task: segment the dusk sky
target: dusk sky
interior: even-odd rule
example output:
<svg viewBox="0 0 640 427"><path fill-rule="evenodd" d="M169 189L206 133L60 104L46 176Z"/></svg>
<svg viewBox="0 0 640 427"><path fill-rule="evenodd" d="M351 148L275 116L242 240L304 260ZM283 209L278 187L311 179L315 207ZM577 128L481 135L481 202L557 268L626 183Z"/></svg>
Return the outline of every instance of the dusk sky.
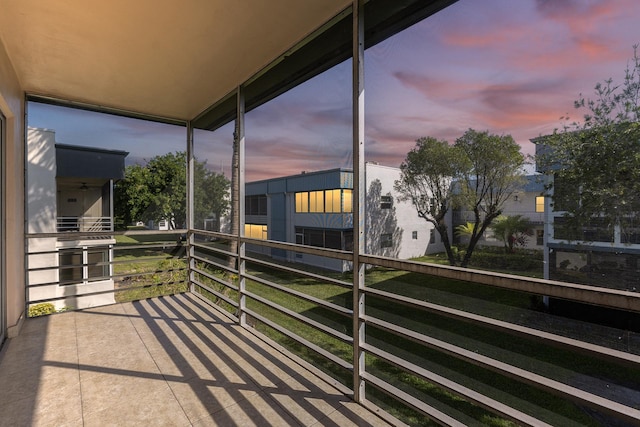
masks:
<svg viewBox="0 0 640 427"><path fill-rule="evenodd" d="M365 57L366 160L397 167L420 136L432 136L453 141L469 128L512 135L528 155L533 153L531 138L551 132L562 125L560 118L568 113L575 121L584 113L574 109L573 102L582 94L593 98L595 84L611 77L620 84L635 44L640 43L640 2L636 0L462 0L447 9L368 50ZM351 62L347 61L246 115L247 181L351 165ZM129 162L141 162L156 155L185 149L185 128L36 104L29 106L29 125L54 129L59 143L121 149L130 151ZM196 156L217 171L230 172L232 124L211 132L200 131L195 134Z"/></svg>

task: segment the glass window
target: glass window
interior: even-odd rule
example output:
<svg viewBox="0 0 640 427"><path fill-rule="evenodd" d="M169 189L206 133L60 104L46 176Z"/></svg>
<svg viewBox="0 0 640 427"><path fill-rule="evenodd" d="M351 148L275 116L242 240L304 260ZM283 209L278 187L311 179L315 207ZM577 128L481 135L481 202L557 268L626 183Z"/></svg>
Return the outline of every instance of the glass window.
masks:
<svg viewBox="0 0 640 427"><path fill-rule="evenodd" d="M392 205L392 200L393 200L391 196L387 195L388 196L381 196L380 210L381 209L391 209Z"/></svg>
<svg viewBox="0 0 640 427"><path fill-rule="evenodd" d="M324 191L314 191L309 193L309 212L316 213L324 213Z"/></svg>
<svg viewBox="0 0 640 427"><path fill-rule="evenodd" d="M83 266L83 259L82 250L66 249L68 250L60 250L59 255L59 262L60 268L59 273L59 277L61 284L67 284L73 282L81 282L83 279L83 272L82 274Z"/></svg>
<svg viewBox="0 0 640 427"><path fill-rule="evenodd" d="M416 240L418 237L418 231L412 231L412 239Z"/></svg>
<svg viewBox="0 0 640 427"><path fill-rule="evenodd" d="M343 207L342 211L346 213L350 213L353 211L352 198L353 198L351 189L344 189L343 191L342 189L343 199L343 204L342 202Z"/></svg>
<svg viewBox="0 0 640 427"><path fill-rule="evenodd" d="M100 249L98 250L92 250L88 251L87 257L88 271L88 279L100 280L109 278L108 253L108 249Z"/></svg>
<svg viewBox="0 0 640 427"><path fill-rule="evenodd" d="M544 196L537 196L535 199L535 212L539 213L543 213L544 211L544 204L545 206L544 198L545 200Z"/></svg>
<svg viewBox="0 0 640 427"><path fill-rule="evenodd" d="M267 215L267 195L254 195L252 196L246 196L245 201L246 215Z"/></svg>
<svg viewBox="0 0 640 427"><path fill-rule="evenodd" d="M341 212L340 200L341 194L341 189L335 189L333 190L329 190L325 191L325 211L331 213L337 213Z"/></svg>
<svg viewBox="0 0 640 427"><path fill-rule="evenodd" d="M393 245L393 241L392 234L390 233L384 233L386 234L381 234L380 243L381 248L385 248L394 246Z"/></svg>
<svg viewBox="0 0 640 427"><path fill-rule="evenodd" d="M309 193L305 192L300 192L295 194L296 202L296 212L299 213L304 213L309 212Z"/></svg>
<svg viewBox="0 0 640 427"><path fill-rule="evenodd" d="M245 236L250 238L266 240L268 238L267 233L267 225L255 224L245 224Z"/></svg>
<svg viewBox="0 0 640 427"><path fill-rule="evenodd" d="M325 248L338 249L338 250L342 249L342 240L341 242L342 235L341 231L335 230L325 230Z"/></svg>

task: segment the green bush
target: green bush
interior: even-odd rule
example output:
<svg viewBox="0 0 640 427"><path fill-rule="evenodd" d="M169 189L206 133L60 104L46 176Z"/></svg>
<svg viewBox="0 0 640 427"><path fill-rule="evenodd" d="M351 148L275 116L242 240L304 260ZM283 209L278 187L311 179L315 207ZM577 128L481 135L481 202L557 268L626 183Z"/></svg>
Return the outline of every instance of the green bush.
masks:
<svg viewBox="0 0 640 427"><path fill-rule="evenodd" d="M36 304L29 307L28 314L29 317L35 317L52 314L56 312L55 307L52 303L39 303L41 304Z"/></svg>

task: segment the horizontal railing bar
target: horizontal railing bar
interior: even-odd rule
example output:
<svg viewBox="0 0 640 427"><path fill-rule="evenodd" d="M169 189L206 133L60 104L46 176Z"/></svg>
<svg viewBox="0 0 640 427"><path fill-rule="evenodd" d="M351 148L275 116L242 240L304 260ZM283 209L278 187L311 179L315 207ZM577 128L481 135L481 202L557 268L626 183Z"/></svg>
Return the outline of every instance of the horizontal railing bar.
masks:
<svg viewBox="0 0 640 427"><path fill-rule="evenodd" d="M552 393L593 407L599 410L603 410L615 416L638 422L640 418L640 410L610 400L605 398L551 379L540 375L454 345L370 316L363 316L363 320L368 324L378 327L396 335L400 335L404 337L473 364L548 391Z"/></svg>
<svg viewBox="0 0 640 427"><path fill-rule="evenodd" d="M178 257L169 255L171 256L168 256L145 257L142 259L115 260L110 263L113 265L130 264L138 264L150 261L178 260L186 260L186 257Z"/></svg>
<svg viewBox="0 0 640 427"><path fill-rule="evenodd" d="M526 338L531 338L557 346L573 350L578 350L583 353L618 362L628 363L636 366L640 361L639 356L621 351L559 335L499 320L444 306L431 303L372 288L366 288L365 293L409 306L423 309L452 318L476 324L480 323L488 327Z"/></svg>
<svg viewBox="0 0 640 427"><path fill-rule="evenodd" d="M245 274L245 277L249 279L260 283L266 286L277 289L283 292L297 297L306 301L314 303L349 318L353 315L353 310L329 302L309 295L259 277L249 274Z"/></svg>
<svg viewBox="0 0 640 427"><path fill-rule="evenodd" d="M369 353L384 360L389 363L418 376L427 381L433 383L450 391L466 398L489 410L499 414L519 423L530 426L551 426L529 415L489 397L423 368L385 351L365 343L360 346Z"/></svg>
<svg viewBox="0 0 640 427"><path fill-rule="evenodd" d="M28 239L35 238L54 238L58 237L69 238L72 234L75 241L78 236L82 237L85 236L89 237L102 236L117 236L122 235L126 236L139 235L159 235L166 234L170 235L177 234L186 234L188 230L184 229L177 229L173 230L162 231L158 230L138 230L116 231L90 232L85 232L43 233L28 233L24 236Z"/></svg>
<svg viewBox="0 0 640 427"><path fill-rule="evenodd" d="M269 300L251 292L245 290L244 295L264 304L305 324L329 335L346 343L353 343L353 337L345 334L325 325L277 304L276 304Z"/></svg>
<svg viewBox="0 0 640 427"><path fill-rule="evenodd" d="M239 320L237 316L225 310L218 306L212 301L210 300L205 296L195 291L191 291L190 293L194 295L204 302L212 308L221 313L233 321L236 322ZM198 285L193 284L196 286Z"/></svg>
<svg viewBox="0 0 640 427"><path fill-rule="evenodd" d="M175 241L167 241L165 242L157 242L153 244L131 245L120 244L116 243L112 248L115 252L120 252L136 250L145 249L145 250L164 249L162 250L169 249L184 248L184 245L177 245Z"/></svg>
<svg viewBox="0 0 640 427"><path fill-rule="evenodd" d="M243 237L241 241L248 244L252 244L260 246L281 249L289 251L321 256L326 258L341 259L339 260L352 261L353 259L353 254L352 252L326 248L322 248L296 244L295 243L283 242L271 240L256 239Z"/></svg>
<svg viewBox="0 0 640 427"><path fill-rule="evenodd" d="M190 245L193 246L191 247L205 251L213 252L231 257L238 257L237 253L226 250L212 246L208 246L197 243L194 243Z"/></svg>
<svg viewBox="0 0 640 427"><path fill-rule="evenodd" d="M195 279L194 279L189 282L203 289L219 298L229 304L236 308L240 305L235 301L227 296L215 290Z"/></svg>
<svg viewBox="0 0 640 427"><path fill-rule="evenodd" d="M126 287L122 288L91 292L73 295L66 295L47 298L37 299L35 300L29 299L26 304L36 304L46 302L50 302L72 298L82 298L90 296L109 294L114 294L120 291L125 291L138 288L147 288L152 287L163 286L169 284L173 284L186 283L186 281L179 281L175 282L172 282L152 284L147 284L143 286L138 286Z"/></svg>
<svg viewBox="0 0 640 427"><path fill-rule="evenodd" d="M426 274L441 277L529 293L582 302L594 305L632 311L640 312L640 293L592 286L512 275L487 271L476 270L459 267L447 266L366 255L360 255L360 262L399 270Z"/></svg>
<svg viewBox="0 0 640 427"><path fill-rule="evenodd" d="M298 269L269 262L255 258L249 257L244 258L249 262L276 269L296 274L315 279L332 284L346 288L353 289L353 284L349 282L341 281L341 280L328 277Z"/></svg>
<svg viewBox="0 0 640 427"><path fill-rule="evenodd" d="M233 274L238 274L238 270L218 263L212 260L210 260L194 254L193 254L188 257L192 259L192 260L196 260L204 263L210 265L217 267L222 270L229 272Z"/></svg>
<svg viewBox="0 0 640 427"><path fill-rule="evenodd" d="M195 267L191 267L193 268L191 270L212 280L219 284L224 286L237 292L239 289L237 286L230 282L219 278L205 271Z"/></svg>
<svg viewBox="0 0 640 427"><path fill-rule="evenodd" d="M353 370L353 366L349 363L329 352L303 338L287 329L253 311L250 309L244 309L245 313L265 324L297 342L319 354L338 365L346 370L351 371Z"/></svg>
<svg viewBox="0 0 640 427"><path fill-rule="evenodd" d="M366 382L370 384L383 393L395 399L399 399L403 402L439 424L454 427L466 427L466 424L463 423L428 404L416 398L394 386L364 371L361 376Z"/></svg>
<svg viewBox="0 0 640 427"><path fill-rule="evenodd" d="M222 240L226 240L230 241L238 239L237 238L237 236L231 234L220 232L196 229L191 229L190 228L189 233L193 235L195 234L218 238Z"/></svg>

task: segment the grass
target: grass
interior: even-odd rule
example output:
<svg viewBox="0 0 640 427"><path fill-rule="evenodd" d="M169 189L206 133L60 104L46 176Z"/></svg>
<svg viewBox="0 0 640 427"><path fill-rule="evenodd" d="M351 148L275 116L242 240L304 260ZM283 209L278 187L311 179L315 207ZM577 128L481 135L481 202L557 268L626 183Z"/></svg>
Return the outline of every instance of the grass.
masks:
<svg viewBox="0 0 640 427"><path fill-rule="evenodd" d="M615 382L640 384L640 376L638 372L572 353L476 325L451 319L368 297L366 310L368 314L516 366L562 381L570 382L575 375L606 378ZM368 327L367 341L431 371L442 375L553 424L570 425L599 425L596 421L571 402L432 349ZM387 269L377 268L367 272L367 286L520 324L535 303L531 295L470 283ZM467 423L471 421L485 425L506 426L512 423L437 386L368 355L366 361L368 370L425 401L456 414ZM350 335L352 326L351 320L314 303L248 280L246 289L288 309ZM350 362L352 358L352 347L331 336L249 298L248 307L302 337ZM324 300L350 308L352 293L338 286L269 269L253 268L250 273ZM257 323L257 328L310 362L330 373L346 385L351 386L350 375L307 348L267 326ZM411 425L432 425L424 417L407 408L394 404L389 410ZM388 397L378 396L384 404L389 402ZM373 398L380 393L371 390Z"/></svg>
<svg viewBox="0 0 640 427"><path fill-rule="evenodd" d="M184 292L188 290L186 262L183 258L184 254L184 247L176 244L180 235L174 234L143 234L139 235L116 235L116 247L114 259L114 270L116 291L115 298L117 302L131 301ZM137 248L147 244L150 248ZM126 249L129 245L132 249Z"/></svg>
<svg viewBox="0 0 640 427"><path fill-rule="evenodd" d="M638 388L640 372L572 353L470 323L451 319L421 310L379 300L371 296L367 298L366 314L370 315L460 347L569 384L575 376L600 378ZM553 424L596 426L598 422L573 403L517 381L419 344L368 326L366 332L367 342L433 372ZM536 298L526 294L477 284L375 267L366 273L366 286L518 324L526 324L537 306ZM367 354L366 359L367 371L467 424L509 426L513 423L438 386ZM247 290L285 308L348 335L352 336L352 320L315 303L248 279ZM248 263L249 273L307 295L349 308L352 303L352 291L336 285ZM351 345L249 297L246 307L348 362L352 362L353 350ZM256 328L349 387L353 387L352 374L278 331L250 318ZM428 419L376 390L367 388L368 397L408 424L420 426L434 425ZM121 264L122 268L136 268L138 272L157 270L157 262L139 262L159 252L155 249L136 249L117 259L131 262ZM143 285L122 292L129 298L136 299L154 296L161 286ZM237 301L237 292L199 274L198 280ZM211 267L199 267L222 279L236 283L238 278ZM122 241L125 246L159 242L144 235L134 241ZM230 312L235 312L235 307L202 290L205 295ZM428 256L419 260L441 264L449 264L443 256ZM157 274L183 274L184 270L171 271L177 265L164 265L168 272ZM155 276L160 282L175 281L176 276ZM349 282L350 275L322 273ZM186 288L167 288L164 294L185 291ZM534 277L538 272L519 272Z"/></svg>

